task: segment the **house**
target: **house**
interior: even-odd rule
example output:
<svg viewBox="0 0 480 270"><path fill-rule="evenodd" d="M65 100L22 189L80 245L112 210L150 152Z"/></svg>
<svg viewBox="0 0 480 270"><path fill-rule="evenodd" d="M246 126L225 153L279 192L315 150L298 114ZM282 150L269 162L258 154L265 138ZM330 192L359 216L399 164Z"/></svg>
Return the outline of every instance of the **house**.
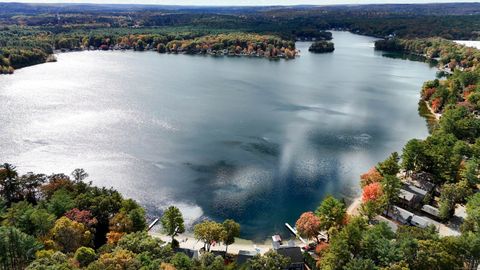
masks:
<svg viewBox="0 0 480 270"><path fill-rule="evenodd" d="M220 256L224 258L226 257L226 253L225 251L211 250L210 252L216 256Z"/></svg>
<svg viewBox="0 0 480 270"><path fill-rule="evenodd" d="M416 195L420 196L422 200L427 195L428 191L425 190L417 187L413 185L407 185L403 188L405 188L405 190L409 191L416 194Z"/></svg>
<svg viewBox="0 0 480 270"><path fill-rule="evenodd" d="M394 206L388 211L387 216L403 224L410 224L410 221L414 215L414 214L404 209L397 206Z"/></svg>
<svg viewBox="0 0 480 270"><path fill-rule="evenodd" d="M403 205L414 208L417 205L422 201L422 197L419 195L415 193L405 189L400 189L399 195L398 196L400 199L400 203Z"/></svg>
<svg viewBox="0 0 480 270"><path fill-rule="evenodd" d="M434 180L434 176L432 174L423 172L419 172L421 173L413 173L411 177L414 182L414 185L428 192L430 192L434 189L435 185L431 182Z"/></svg>
<svg viewBox="0 0 480 270"><path fill-rule="evenodd" d="M289 267L284 270L303 270L305 269L304 260L303 254L300 247L290 247L286 246L288 247L281 247L275 251L277 252L277 253L286 257L290 259L290 263Z"/></svg>
<svg viewBox="0 0 480 270"><path fill-rule="evenodd" d="M434 225L437 229L438 230L440 225L439 223L427 217L422 216L414 215L411 220L410 223L415 226L421 228L425 228L431 225Z"/></svg>
<svg viewBox="0 0 480 270"><path fill-rule="evenodd" d="M440 216L440 214L439 209L430 205L422 205L424 206L420 209L424 212L435 218L439 218Z"/></svg>
<svg viewBox="0 0 480 270"><path fill-rule="evenodd" d="M391 220L379 215L374 218L375 221L379 223L382 222L386 223L394 233L395 232L398 230L398 226L395 222L391 221Z"/></svg>
<svg viewBox="0 0 480 270"><path fill-rule="evenodd" d="M183 253L188 256L188 257L192 259L193 258L198 258L199 256L199 254L197 250L194 250L186 248L176 248L173 250L177 253Z"/></svg>
<svg viewBox="0 0 480 270"><path fill-rule="evenodd" d="M245 264L247 261L255 256L255 254L249 251L241 250L240 250L237 256L237 258L236 262L238 266Z"/></svg>

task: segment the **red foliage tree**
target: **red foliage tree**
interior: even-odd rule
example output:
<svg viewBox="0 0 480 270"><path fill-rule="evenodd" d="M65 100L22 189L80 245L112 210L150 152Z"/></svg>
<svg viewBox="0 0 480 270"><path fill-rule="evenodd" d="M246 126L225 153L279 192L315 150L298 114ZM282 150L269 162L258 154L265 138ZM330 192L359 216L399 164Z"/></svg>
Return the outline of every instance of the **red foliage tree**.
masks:
<svg viewBox="0 0 480 270"><path fill-rule="evenodd" d="M319 243L318 235L321 228L321 223L319 217L317 216L312 212L304 212L297 221L296 223L296 227L299 233L303 236L309 238L315 238Z"/></svg>
<svg viewBox="0 0 480 270"><path fill-rule="evenodd" d="M362 201L365 202L371 201L375 201L379 199L383 193L381 184L377 182L376 183L372 183L368 185L363 188Z"/></svg>
<svg viewBox="0 0 480 270"><path fill-rule="evenodd" d="M476 85L470 85L466 87L463 92L463 98L465 99L469 98L467 97L476 90Z"/></svg>
<svg viewBox="0 0 480 270"><path fill-rule="evenodd" d="M372 167L369 171L365 173L360 176L361 182L361 186L364 187L372 183L376 183L380 182L383 178L383 177L380 173L376 168L377 167Z"/></svg>
<svg viewBox="0 0 480 270"><path fill-rule="evenodd" d="M321 257L322 256L324 251L328 248L329 244L323 241L319 243L318 244L315 249L315 253L319 256Z"/></svg>
<svg viewBox="0 0 480 270"><path fill-rule="evenodd" d="M65 216L71 220L81 223L90 228L96 225L97 224L97 220L96 218L92 216L91 212L87 210L80 210L76 208L73 209L65 213Z"/></svg>
<svg viewBox="0 0 480 270"><path fill-rule="evenodd" d="M424 100L429 100L432 95L436 92L436 88L425 88L423 91L422 96Z"/></svg>
<svg viewBox="0 0 480 270"><path fill-rule="evenodd" d="M431 106L433 111L435 112L439 112L440 109L442 105L442 99L439 97L438 97L433 100L432 101Z"/></svg>

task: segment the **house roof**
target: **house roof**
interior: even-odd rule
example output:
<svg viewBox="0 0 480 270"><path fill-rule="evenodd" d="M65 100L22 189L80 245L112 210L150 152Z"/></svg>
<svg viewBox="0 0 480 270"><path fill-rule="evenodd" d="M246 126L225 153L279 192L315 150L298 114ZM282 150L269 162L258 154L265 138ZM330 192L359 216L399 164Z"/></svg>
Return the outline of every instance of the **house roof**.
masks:
<svg viewBox="0 0 480 270"><path fill-rule="evenodd" d="M390 228L393 232L396 232L398 229L398 225L394 222L391 220L379 215L380 216L375 217L376 220L380 222L385 222Z"/></svg>
<svg viewBox="0 0 480 270"><path fill-rule="evenodd" d="M238 265L241 265L245 263L250 259L254 257L254 253L253 255L250 251L240 250L239 251L236 262L237 262Z"/></svg>
<svg viewBox="0 0 480 270"><path fill-rule="evenodd" d="M175 248L175 252L179 253L183 253L189 257L189 258L193 258L195 255L195 251L187 248Z"/></svg>
<svg viewBox="0 0 480 270"><path fill-rule="evenodd" d="M290 258L292 264L297 263L303 263L304 260L302 252L300 247L282 247L278 249L277 248L277 253L286 257Z"/></svg>
<svg viewBox="0 0 480 270"><path fill-rule="evenodd" d="M416 216L413 216L410 222L414 225L419 227L422 228L428 227L429 225L433 225L438 228L439 227L439 223L427 217L414 215Z"/></svg>
<svg viewBox="0 0 480 270"><path fill-rule="evenodd" d="M423 205L422 209L421 210L427 213L436 217L439 217L440 213L439 214L439 209L430 205Z"/></svg>
<svg viewBox="0 0 480 270"><path fill-rule="evenodd" d="M404 187L406 188L405 189L413 193L415 193L422 196L423 197L429 192L425 190L417 187L413 185L408 185Z"/></svg>
<svg viewBox="0 0 480 270"><path fill-rule="evenodd" d="M392 213L393 214L396 216L400 217L404 220L407 221L414 216L414 214L404 209L397 206L393 206Z"/></svg>
<svg viewBox="0 0 480 270"><path fill-rule="evenodd" d="M404 189L400 189L400 191L398 197L399 197L409 202L413 201L415 197L415 194L411 192Z"/></svg>

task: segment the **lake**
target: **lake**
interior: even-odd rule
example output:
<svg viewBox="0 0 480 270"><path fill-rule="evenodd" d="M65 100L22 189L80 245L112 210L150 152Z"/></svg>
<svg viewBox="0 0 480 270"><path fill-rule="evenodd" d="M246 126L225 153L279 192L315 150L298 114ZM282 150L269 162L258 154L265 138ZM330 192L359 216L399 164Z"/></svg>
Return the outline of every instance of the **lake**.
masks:
<svg viewBox="0 0 480 270"><path fill-rule="evenodd" d="M309 43L296 43L302 55L294 60L270 60L262 58L171 55L152 52L91 51L58 54L58 61L17 70L13 76L0 76L0 123L0 161L12 163L22 172L33 171L39 173L68 173L77 168L84 168L95 185L112 187L137 200L147 208L151 217L158 216L165 207L172 204L179 206L189 223L206 217L221 221L226 218L233 218L242 224L242 238L264 239L275 233L285 233L284 222L293 223L303 211L314 210L328 193L349 201L360 193L359 175L395 151L399 151L410 138L425 138L428 132L425 120L418 113L419 92L424 81L434 78L436 70L424 63L384 57L373 49L374 38L356 35L346 32L334 32L335 53L314 55L308 52Z"/></svg>

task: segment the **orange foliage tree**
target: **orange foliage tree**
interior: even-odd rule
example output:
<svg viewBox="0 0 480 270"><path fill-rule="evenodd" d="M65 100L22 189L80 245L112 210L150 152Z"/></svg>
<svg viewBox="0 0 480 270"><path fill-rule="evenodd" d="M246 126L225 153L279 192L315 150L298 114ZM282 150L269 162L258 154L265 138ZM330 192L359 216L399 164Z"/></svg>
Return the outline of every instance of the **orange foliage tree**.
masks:
<svg viewBox="0 0 480 270"><path fill-rule="evenodd" d="M368 185L363 188L362 201L365 202L372 201L376 201L381 197L383 193L381 184L377 182L376 183L372 183Z"/></svg>
<svg viewBox="0 0 480 270"><path fill-rule="evenodd" d="M369 171L365 173L360 176L361 182L361 186L364 187L372 183L377 183L382 181L383 177L377 169L376 167L372 167Z"/></svg>
<svg viewBox="0 0 480 270"><path fill-rule="evenodd" d="M434 112L438 112L440 109L442 105L442 99L439 97L438 97L433 100L432 101L431 105L432 109Z"/></svg>
<svg viewBox="0 0 480 270"><path fill-rule="evenodd" d="M321 228L321 223L319 217L317 216L312 212L304 212L297 221L296 223L296 227L300 235L304 237L311 238L315 238L317 242L319 242L318 235Z"/></svg>

